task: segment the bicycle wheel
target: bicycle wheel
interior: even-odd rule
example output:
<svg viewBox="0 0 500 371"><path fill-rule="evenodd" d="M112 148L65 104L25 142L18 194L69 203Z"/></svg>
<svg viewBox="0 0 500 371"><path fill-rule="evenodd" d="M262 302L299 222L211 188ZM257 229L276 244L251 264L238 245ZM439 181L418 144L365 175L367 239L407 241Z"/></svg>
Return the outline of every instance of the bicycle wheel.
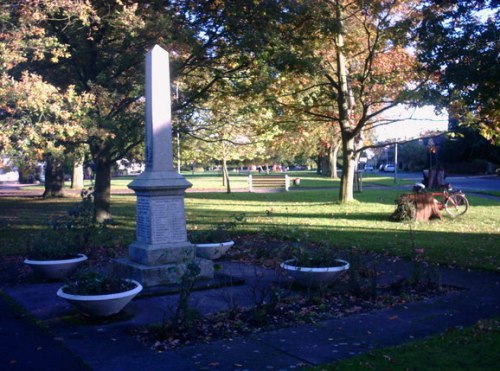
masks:
<svg viewBox="0 0 500 371"><path fill-rule="evenodd" d="M455 218L463 214L467 211L469 207L469 203L465 195L457 193L458 194L453 194L449 196L445 203L444 208L446 212L450 217Z"/></svg>

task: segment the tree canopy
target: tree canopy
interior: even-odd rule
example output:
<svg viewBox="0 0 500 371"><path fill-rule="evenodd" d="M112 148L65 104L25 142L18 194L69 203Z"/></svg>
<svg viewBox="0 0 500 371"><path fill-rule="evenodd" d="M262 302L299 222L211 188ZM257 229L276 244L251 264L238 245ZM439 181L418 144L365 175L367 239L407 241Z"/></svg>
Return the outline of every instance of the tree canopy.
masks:
<svg viewBox="0 0 500 371"><path fill-rule="evenodd" d="M138 1L5 0L0 7L0 113L2 120L0 151L5 152L14 147L41 157L48 150L66 155L86 145L96 168L95 196L96 218L103 220L110 217L110 192L111 164L133 152L144 139L144 55L157 43L170 52L172 85L180 92L173 102L173 112L178 130L209 142L233 144L232 152L241 155L235 137L246 137L251 143L266 143L265 150L255 147L252 152L262 158L325 155L335 157L341 142L343 172L339 200L352 201L354 172L360 152L370 143L370 130L383 122L382 114L399 103L421 104L427 102L449 109L453 119L478 129L490 142L498 145L498 1L482 0L471 3L465 0L304 0L226 1L204 0Z"/></svg>
<svg viewBox="0 0 500 371"><path fill-rule="evenodd" d="M295 115L325 123L334 123L338 126L342 143L342 155L343 171L339 200L344 201L353 200L353 182L355 169L366 131L376 124L380 114L402 102L412 102L425 76L419 74L417 61L408 48L412 40L408 36L418 21L418 1L341 1L316 0L304 2L287 2L287 22L280 25L281 32L291 36L283 40L269 60L279 77L275 84L279 85L276 102L285 110L292 111Z"/></svg>
<svg viewBox="0 0 500 371"><path fill-rule="evenodd" d="M423 18L418 30L418 56L428 72L434 75L433 84L429 85L428 101L437 106L447 108L451 117L451 129L457 129L459 124L472 127L497 147L500 143L500 132L499 121L500 107L498 95L500 76L500 49L498 41L500 39L499 20L500 3L495 0L480 0L476 1L456 0L441 1L429 0L423 2Z"/></svg>

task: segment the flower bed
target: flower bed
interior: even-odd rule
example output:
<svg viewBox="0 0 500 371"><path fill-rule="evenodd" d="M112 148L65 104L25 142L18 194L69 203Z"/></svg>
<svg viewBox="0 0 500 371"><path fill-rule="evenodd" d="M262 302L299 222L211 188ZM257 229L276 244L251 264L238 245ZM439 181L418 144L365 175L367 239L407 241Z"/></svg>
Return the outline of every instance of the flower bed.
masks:
<svg viewBox="0 0 500 371"><path fill-rule="evenodd" d="M321 321L404 304L448 293L453 288L438 286L438 278L425 271L430 267L424 266L420 258L415 263L410 279L397 281L390 285L377 285L377 273L355 261L353 272L342 276L332 288L321 287L313 290L303 288L292 283L276 284L268 289L264 298L252 307L248 308L235 307L230 310L219 312L203 317L197 313L195 308L190 308L182 322L170 321L134 329L133 333L141 341L159 352L170 349L192 344L236 337L273 329ZM237 242L236 247L229 252L226 258L255 265L261 265L272 268L277 268L285 255L289 254L287 242L276 238L270 238L264 235L241 236L240 240L252 241L248 244Z"/></svg>

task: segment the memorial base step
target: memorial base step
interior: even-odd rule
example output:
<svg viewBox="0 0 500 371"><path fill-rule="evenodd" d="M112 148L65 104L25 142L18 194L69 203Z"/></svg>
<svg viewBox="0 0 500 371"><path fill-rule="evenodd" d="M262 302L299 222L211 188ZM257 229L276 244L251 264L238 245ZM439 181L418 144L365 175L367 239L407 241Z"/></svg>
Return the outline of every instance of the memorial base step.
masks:
<svg viewBox="0 0 500 371"><path fill-rule="evenodd" d="M182 281L183 276L188 272L188 266L191 262L180 262L154 266L141 264L132 261L126 258L115 259L113 266L113 271L121 277L128 278L138 281L142 284L146 292L153 287L173 285L179 285ZM200 271L196 278L197 281L202 280L210 280L214 278L214 268L212 260L196 258L192 262L198 266Z"/></svg>

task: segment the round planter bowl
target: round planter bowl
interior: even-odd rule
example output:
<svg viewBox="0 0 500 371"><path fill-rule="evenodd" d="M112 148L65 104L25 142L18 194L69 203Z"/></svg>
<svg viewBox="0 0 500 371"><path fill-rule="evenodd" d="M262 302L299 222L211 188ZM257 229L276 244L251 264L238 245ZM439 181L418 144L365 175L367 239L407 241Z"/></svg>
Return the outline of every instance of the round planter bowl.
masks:
<svg viewBox="0 0 500 371"><path fill-rule="evenodd" d="M228 242L219 243L199 244L195 244L196 252L196 256L200 258L208 259L212 260L220 258L223 255L234 245L234 241L226 241Z"/></svg>
<svg viewBox="0 0 500 371"><path fill-rule="evenodd" d="M57 292L57 296L58 296L64 299L85 315L95 317L107 317L119 313L143 288L139 282L132 280L126 280L137 285L132 289L123 292L103 295L77 295L65 293L64 290L66 286L61 287Z"/></svg>
<svg viewBox="0 0 500 371"><path fill-rule="evenodd" d="M78 254L73 258L58 260L37 260L25 259L24 263L28 265L32 268L35 273L47 279L55 280L59 280L63 279L67 277L82 263L88 259L87 255L82 254Z"/></svg>
<svg viewBox="0 0 500 371"><path fill-rule="evenodd" d="M290 259L280 264L281 268L286 271L288 275L301 285L307 287L316 287L327 286L331 284L345 271L349 269L349 264L346 260L336 259L334 260L343 265L330 267L302 267L294 265L294 259Z"/></svg>

